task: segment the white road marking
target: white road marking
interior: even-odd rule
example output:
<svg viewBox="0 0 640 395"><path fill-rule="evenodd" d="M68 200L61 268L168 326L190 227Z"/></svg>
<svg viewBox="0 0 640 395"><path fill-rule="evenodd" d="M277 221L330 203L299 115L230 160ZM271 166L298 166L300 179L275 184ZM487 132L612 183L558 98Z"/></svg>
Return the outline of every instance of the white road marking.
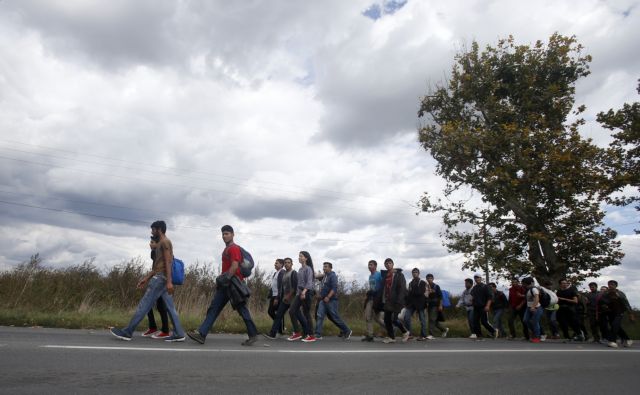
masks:
<svg viewBox="0 0 640 395"><path fill-rule="evenodd" d="M361 350L280 350L258 348L234 349L170 348L159 348L104 346L79 346L57 345L45 345L40 348L59 349L93 350L135 351L156 352L218 352L241 353L247 352L254 353L283 353L324 354L355 354L398 353L402 354L421 353L465 354L470 353L571 353L628 352L640 352L640 349L560 349L472 349L450 350L424 349L415 349L405 350L401 349Z"/></svg>

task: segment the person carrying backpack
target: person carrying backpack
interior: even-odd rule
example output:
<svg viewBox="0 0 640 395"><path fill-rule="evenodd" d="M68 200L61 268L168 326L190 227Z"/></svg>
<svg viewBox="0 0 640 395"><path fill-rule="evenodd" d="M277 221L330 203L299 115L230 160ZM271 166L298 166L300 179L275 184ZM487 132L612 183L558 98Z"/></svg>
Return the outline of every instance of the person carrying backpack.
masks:
<svg viewBox="0 0 640 395"><path fill-rule="evenodd" d="M247 328L249 338L241 343L244 346L252 346L257 340L257 329L253 321L249 310L246 304L247 295L239 294L237 289L238 285L246 287L240 265L244 260L242 250L239 246L234 243L234 229L229 225L225 225L221 228L222 238L225 244L225 248L222 254L222 272L216 279L216 290L206 314L206 316L200 327L187 333L190 338L200 344L204 344L207 336L210 330L219 315L227 304L231 301L234 308L242 318ZM244 297L245 301L237 300L236 297ZM232 293L230 287L236 287ZM230 300L230 296L234 296L234 300Z"/></svg>
<svg viewBox="0 0 640 395"><path fill-rule="evenodd" d="M534 286L532 277L527 277L522 280L522 284L526 289L526 296L527 308L524 316L523 323L528 326L531 333L532 333L531 342L534 343L540 343L540 334L541 336L540 321L544 309L540 302L540 297L541 291L538 287Z"/></svg>

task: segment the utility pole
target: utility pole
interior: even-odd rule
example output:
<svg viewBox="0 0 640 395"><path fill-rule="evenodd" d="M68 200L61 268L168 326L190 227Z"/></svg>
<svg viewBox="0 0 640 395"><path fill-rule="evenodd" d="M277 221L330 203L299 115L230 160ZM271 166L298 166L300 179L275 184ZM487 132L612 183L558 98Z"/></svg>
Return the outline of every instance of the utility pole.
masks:
<svg viewBox="0 0 640 395"><path fill-rule="evenodd" d="M490 267L489 269L489 259L487 253L487 241L486 218L486 213L483 212L482 219L482 226L481 228L483 248L483 253L485 276L485 284L489 284L490 281L489 276Z"/></svg>

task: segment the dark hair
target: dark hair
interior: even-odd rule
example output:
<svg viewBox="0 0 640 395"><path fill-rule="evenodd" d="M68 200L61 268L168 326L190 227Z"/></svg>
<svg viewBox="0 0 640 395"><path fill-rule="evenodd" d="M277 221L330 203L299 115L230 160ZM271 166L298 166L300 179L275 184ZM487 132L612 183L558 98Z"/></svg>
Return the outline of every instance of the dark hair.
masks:
<svg viewBox="0 0 640 395"><path fill-rule="evenodd" d="M331 262L325 262L324 261L323 266L326 265L327 265L331 268L333 268L333 266Z"/></svg>
<svg viewBox="0 0 640 395"><path fill-rule="evenodd" d="M418 273L420 272L418 268L413 268L412 271L413 274L415 272Z"/></svg>
<svg viewBox="0 0 640 395"><path fill-rule="evenodd" d="M305 251L300 251L300 255L301 253L306 259L306 264L311 267L312 271L314 270L313 262L309 252Z"/></svg>
<svg viewBox="0 0 640 395"><path fill-rule="evenodd" d="M432 278L433 279L434 278L433 274L430 273L426 275L426 278Z"/></svg>
<svg viewBox="0 0 640 395"><path fill-rule="evenodd" d="M276 258L276 262L282 265L284 265L284 259L282 259L278 258L277 260Z"/></svg>
<svg viewBox="0 0 640 395"><path fill-rule="evenodd" d="M153 222L150 227L153 229L153 228L158 229L164 234L166 233L166 224L165 222L161 220L156 220L158 221Z"/></svg>
<svg viewBox="0 0 640 395"><path fill-rule="evenodd" d="M558 284L562 283L563 281L567 281L567 282L569 281L565 278L560 278L562 279L558 280Z"/></svg>
<svg viewBox="0 0 640 395"><path fill-rule="evenodd" d="M525 277L527 278L522 279L521 283L524 285L531 285L533 283L533 279L530 277Z"/></svg>
<svg viewBox="0 0 640 395"><path fill-rule="evenodd" d="M286 257L282 260L285 261L290 260L288 261L293 262L292 258L288 257Z"/></svg>
<svg viewBox="0 0 640 395"><path fill-rule="evenodd" d="M471 278L467 278L464 280L466 282L464 283L473 284L473 280Z"/></svg>
<svg viewBox="0 0 640 395"><path fill-rule="evenodd" d="M377 262L375 260L371 260L367 263L373 263L375 267L376 266L377 268Z"/></svg>
<svg viewBox="0 0 640 395"><path fill-rule="evenodd" d="M616 287L618 286L618 282L615 280L610 280L609 279L608 284L612 284L616 286Z"/></svg>
<svg viewBox="0 0 640 395"><path fill-rule="evenodd" d="M596 287L597 287L597 283L593 282L591 282L587 285L592 286L592 285Z"/></svg>
<svg viewBox="0 0 640 395"><path fill-rule="evenodd" d="M393 264L395 262L390 258L386 258L384 262L384 264L387 264L389 262Z"/></svg>
<svg viewBox="0 0 640 395"><path fill-rule="evenodd" d="M229 225L224 225L223 227L222 225L221 231L222 233L227 232L234 233L234 232L233 228Z"/></svg>
<svg viewBox="0 0 640 395"><path fill-rule="evenodd" d="M496 283L492 282L488 284L490 285L489 286L497 288L497 287Z"/></svg>

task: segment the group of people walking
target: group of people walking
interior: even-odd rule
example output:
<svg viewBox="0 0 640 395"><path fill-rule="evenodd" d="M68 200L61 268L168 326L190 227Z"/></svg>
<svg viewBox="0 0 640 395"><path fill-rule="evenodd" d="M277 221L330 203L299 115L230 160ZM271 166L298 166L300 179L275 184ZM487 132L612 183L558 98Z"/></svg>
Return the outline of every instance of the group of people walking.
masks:
<svg viewBox="0 0 640 395"><path fill-rule="evenodd" d="M622 320L626 313L634 320L633 313L625 294L617 288L617 281L609 281L608 286L598 290L596 283L589 283L590 292L582 295L563 278L560 282L552 304L548 302L549 289L535 284L533 278L513 279L507 297L494 283L484 284L481 275L476 274L473 279L467 278L457 306L465 310L472 339L483 339L482 326L486 329L491 337L507 336L501 321L506 311L510 338L516 338L515 322L522 322L524 339L537 343L546 339L546 330L540 325L543 317L549 322L551 338L559 338L559 326L565 338L580 341L586 340L585 318L587 316L593 341L605 339L610 347L618 347L618 338L624 346L631 346L632 342L622 327ZM244 251L234 243L234 229L227 224L220 229L225 246L222 255L222 272L216 279L216 289L204 319L197 329L187 332L182 327L171 296L174 290L171 273L174 247L166 235L166 225L163 220L151 224L152 238L150 245L153 268L136 286L147 289L127 327L110 329L112 334L121 340L131 340L135 329L146 315L149 320L149 330L142 335L171 342L183 342L186 336L203 345L210 330L226 305L230 303L245 322L248 337L241 345L250 346L257 341L258 332L246 302L250 294L240 267ZM312 257L306 250L298 254L299 269L294 271L292 258L276 259L271 280L267 312L273 321L270 330L262 335L274 341L279 335L289 341L315 342L322 339L324 322L326 318L339 329L339 336L346 340L350 339L353 332L340 316L338 305L338 278L331 262L323 262L322 272L315 273ZM437 331L442 338L447 336L449 328L443 325L445 292L435 283L433 274L428 274L421 280L419 268L412 269L411 280L407 283L401 268L396 268L392 259L386 258L383 270L378 270L376 260L368 261L369 279L364 305L366 331L361 341L374 342L374 324L378 324L384 331L383 343L395 343L397 329L404 343L412 338L412 317L416 314L420 323L419 335L415 336L417 341L433 340ZM285 335L285 315L290 317L293 332L289 336ZM162 325L159 330L152 312L155 305L160 313ZM173 332L168 331L169 318L173 326ZM493 313L493 326L489 321L489 312ZM571 338L569 328L573 331Z"/></svg>

